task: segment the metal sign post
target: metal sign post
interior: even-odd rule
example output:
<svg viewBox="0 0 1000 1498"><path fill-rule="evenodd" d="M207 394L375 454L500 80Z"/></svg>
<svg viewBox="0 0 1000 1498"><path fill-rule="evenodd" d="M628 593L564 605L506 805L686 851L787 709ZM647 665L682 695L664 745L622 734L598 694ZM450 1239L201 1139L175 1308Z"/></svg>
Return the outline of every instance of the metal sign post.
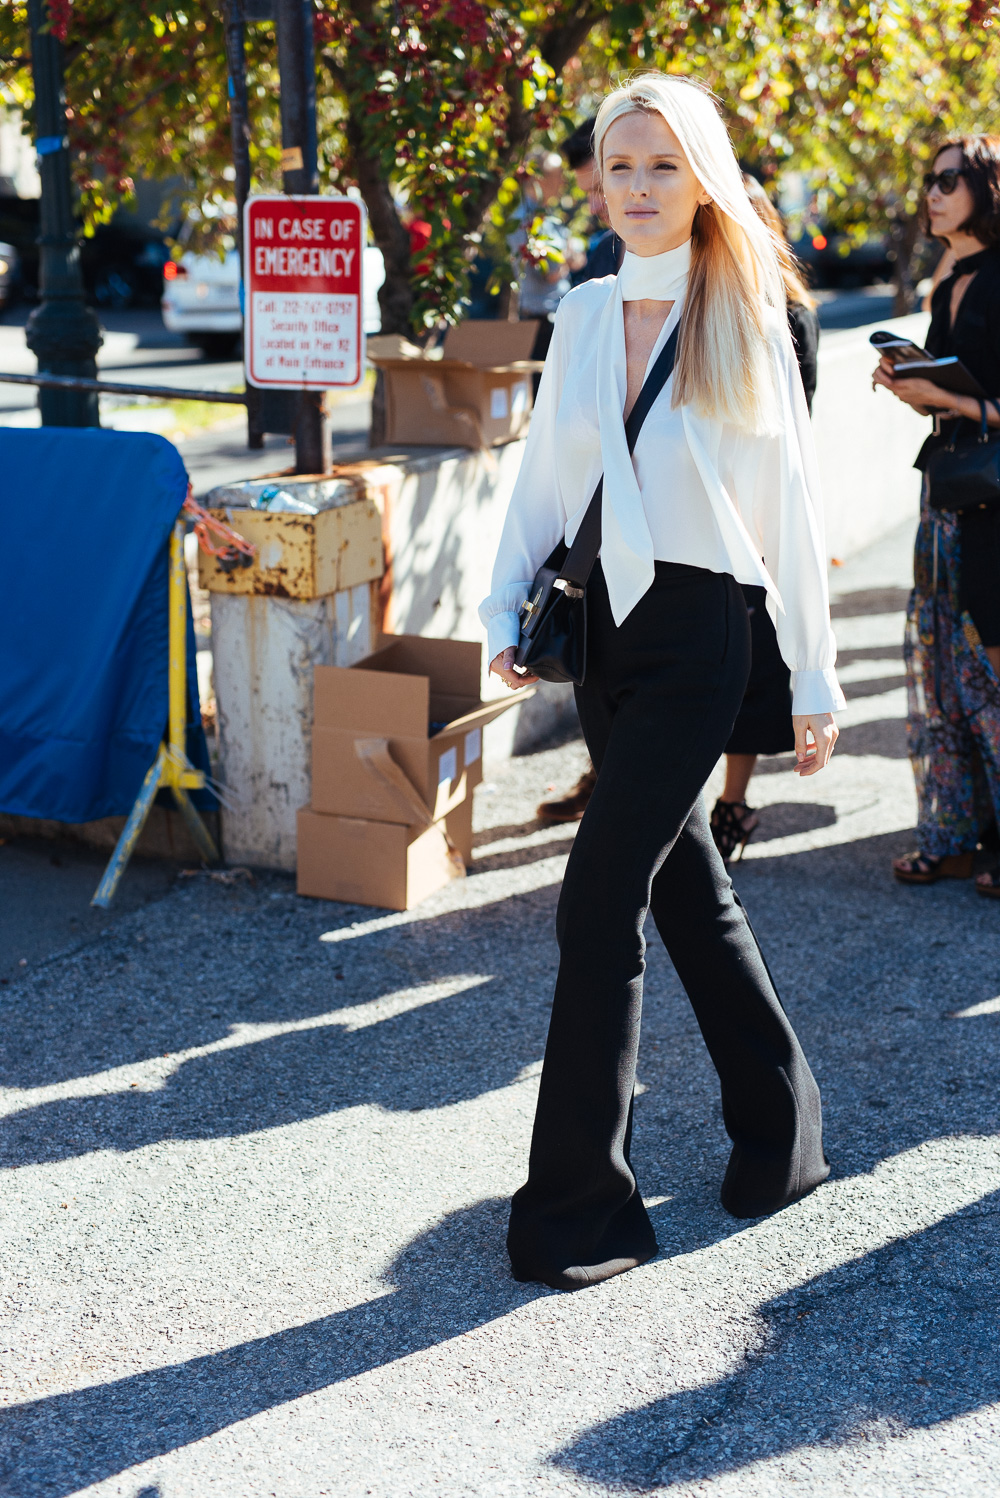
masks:
<svg viewBox="0 0 1000 1498"><path fill-rule="evenodd" d="M314 34L315 7L312 0L274 0L280 83L283 189L289 196L319 193ZM324 415L322 394L316 388L300 387L299 408L295 429L296 471L300 473L324 472L329 465L329 439Z"/></svg>
<svg viewBox="0 0 1000 1498"><path fill-rule="evenodd" d="M357 388L363 377L362 268L365 222L362 204L353 198L255 196L248 199L243 225L246 261L245 358L247 382L257 387L319 391L331 388Z"/></svg>

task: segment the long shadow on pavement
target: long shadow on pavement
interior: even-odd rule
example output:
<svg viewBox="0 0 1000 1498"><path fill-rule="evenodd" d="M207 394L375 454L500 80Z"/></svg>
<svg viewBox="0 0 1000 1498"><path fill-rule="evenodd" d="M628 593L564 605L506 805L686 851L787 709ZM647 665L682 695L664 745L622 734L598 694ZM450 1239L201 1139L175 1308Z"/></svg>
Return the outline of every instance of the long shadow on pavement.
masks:
<svg viewBox="0 0 1000 1498"><path fill-rule="evenodd" d="M548 1292L536 1286L521 1286L498 1271L507 1203L488 1200L448 1218L407 1246L386 1275L389 1294L340 1312L177 1365L20 1405L0 1412L0 1491L14 1498L60 1498L131 1467L211 1435L242 1420L448 1340L487 1323Z"/></svg>
<svg viewBox="0 0 1000 1498"><path fill-rule="evenodd" d="M589 1431L552 1459L556 1466L612 1488L647 1491L697 1483L820 1443L826 1446L885 1440L952 1420L1000 1401L1000 1362L996 1354L996 1329L1000 1312L1000 1251L995 1232L1000 1193L970 1208L775 1299L762 1307L762 1340L731 1377L632 1410Z"/></svg>
<svg viewBox="0 0 1000 1498"><path fill-rule="evenodd" d="M349 1309L177 1365L22 1404L0 1412L0 1491L14 1498L60 1498L155 1457L200 1440L245 1419L450 1340L504 1316L550 1292L537 1285L519 1285L509 1277L502 1247L509 1203L494 1198L454 1213L408 1245L384 1276L390 1293ZM720 1225L716 1239L738 1230L732 1222ZM704 1243L701 1235L683 1247L686 1252Z"/></svg>

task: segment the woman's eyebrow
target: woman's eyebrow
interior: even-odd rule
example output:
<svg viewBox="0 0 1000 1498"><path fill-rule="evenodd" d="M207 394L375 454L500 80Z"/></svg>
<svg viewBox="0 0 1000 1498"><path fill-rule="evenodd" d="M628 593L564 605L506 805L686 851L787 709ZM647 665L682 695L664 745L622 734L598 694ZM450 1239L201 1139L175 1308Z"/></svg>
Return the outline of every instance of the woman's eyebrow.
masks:
<svg viewBox="0 0 1000 1498"><path fill-rule="evenodd" d="M651 153L651 159L656 160L677 160L681 159L681 154L668 150L660 152ZM607 153L604 158L605 161L620 160L633 160L632 153Z"/></svg>

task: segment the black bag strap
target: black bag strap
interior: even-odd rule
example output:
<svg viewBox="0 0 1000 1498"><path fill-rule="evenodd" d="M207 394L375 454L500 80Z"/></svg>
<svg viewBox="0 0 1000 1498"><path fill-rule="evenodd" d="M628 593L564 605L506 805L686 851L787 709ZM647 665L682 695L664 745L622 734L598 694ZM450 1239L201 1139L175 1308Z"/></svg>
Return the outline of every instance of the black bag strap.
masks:
<svg viewBox="0 0 1000 1498"><path fill-rule="evenodd" d="M579 529L560 571L560 577L573 586L584 589L601 547L603 482L603 474L598 483ZM668 339L643 385L625 424L625 432L629 454L633 452L641 428L654 402L664 387L672 372L675 363L679 332L679 324Z"/></svg>
<svg viewBox="0 0 1000 1498"><path fill-rule="evenodd" d="M980 409L980 442L986 444L990 439L987 414L987 406L991 404L1000 416L1000 405L995 398L988 397L979 401Z"/></svg>

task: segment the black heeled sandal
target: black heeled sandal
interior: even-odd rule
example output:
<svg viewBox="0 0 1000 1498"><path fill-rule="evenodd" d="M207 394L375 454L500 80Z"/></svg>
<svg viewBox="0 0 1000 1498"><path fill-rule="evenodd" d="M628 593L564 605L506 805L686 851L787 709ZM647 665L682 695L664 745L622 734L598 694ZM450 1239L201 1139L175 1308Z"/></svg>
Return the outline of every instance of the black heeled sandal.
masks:
<svg viewBox="0 0 1000 1498"><path fill-rule="evenodd" d="M713 838L724 862L729 863L736 848L740 848L741 859L746 846L759 824L759 814L745 802L727 802L720 798L715 804L711 814L710 823Z"/></svg>

